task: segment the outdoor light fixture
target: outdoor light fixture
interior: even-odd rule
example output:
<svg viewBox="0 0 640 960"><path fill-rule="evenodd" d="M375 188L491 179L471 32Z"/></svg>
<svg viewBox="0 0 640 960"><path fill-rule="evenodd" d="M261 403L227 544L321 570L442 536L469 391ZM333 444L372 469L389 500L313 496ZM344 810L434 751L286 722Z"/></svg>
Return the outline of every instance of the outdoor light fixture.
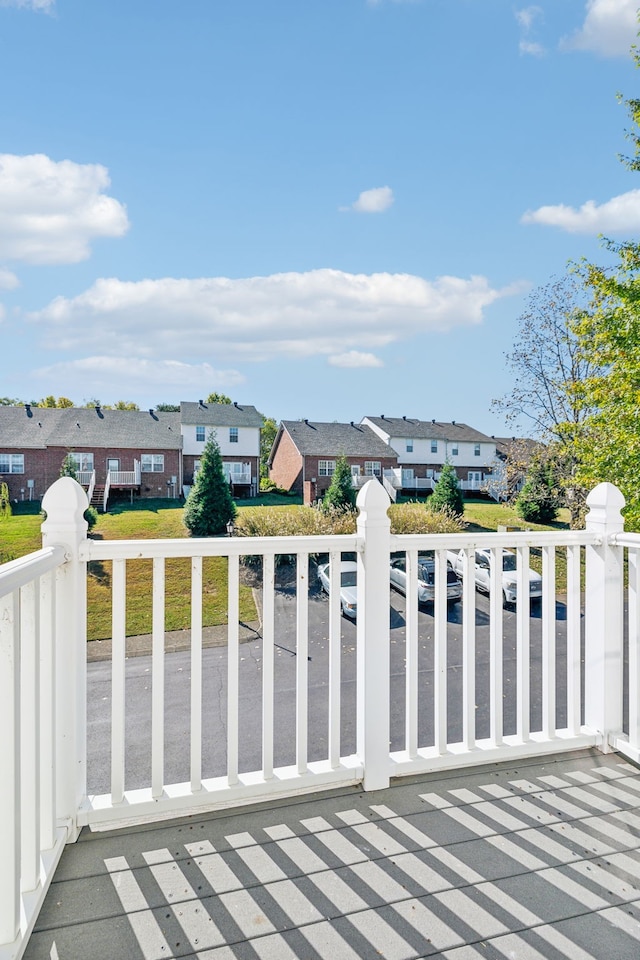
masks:
<svg viewBox="0 0 640 960"><path fill-rule="evenodd" d="M235 530L235 526L233 520L229 520L229 521L226 526L227 533L229 537L233 537Z"/></svg>

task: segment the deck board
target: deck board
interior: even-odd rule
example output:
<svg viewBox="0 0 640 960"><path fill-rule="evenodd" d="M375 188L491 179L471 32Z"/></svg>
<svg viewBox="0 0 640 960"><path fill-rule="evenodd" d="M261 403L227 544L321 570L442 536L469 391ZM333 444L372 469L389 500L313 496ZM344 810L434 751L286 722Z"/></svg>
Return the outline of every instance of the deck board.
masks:
<svg viewBox="0 0 640 960"><path fill-rule="evenodd" d="M85 830L77 843L66 848L25 954L25 960L156 960L182 957L203 960L350 960L356 958L395 960L440 956L453 960L512 957L521 960L603 960L636 960L640 955L640 771L616 755L587 752L396 781L389 790L366 793L353 788L161 824L96 834Z"/></svg>

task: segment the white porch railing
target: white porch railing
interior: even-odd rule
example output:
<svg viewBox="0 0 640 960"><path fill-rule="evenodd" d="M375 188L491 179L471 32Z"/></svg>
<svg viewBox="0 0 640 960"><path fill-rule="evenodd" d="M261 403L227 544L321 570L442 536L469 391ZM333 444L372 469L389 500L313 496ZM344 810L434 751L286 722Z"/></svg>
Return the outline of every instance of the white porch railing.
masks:
<svg viewBox="0 0 640 960"><path fill-rule="evenodd" d="M141 483L141 475L140 464L136 462L132 471L112 470L108 471L107 476L111 487L134 486L139 486Z"/></svg>
<svg viewBox="0 0 640 960"><path fill-rule="evenodd" d="M76 471L76 478L78 482L83 486L89 486L92 480L95 485L95 470L90 471Z"/></svg>
<svg viewBox="0 0 640 960"><path fill-rule="evenodd" d="M488 483L487 479L480 480L463 480L458 481L462 491L486 492Z"/></svg>
<svg viewBox="0 0 640 960"><path fill-rule="evenodd" d="M94 491L96 482L96 477L95 470L93 470L90 479L87 490L87 498L90 504L91 502ZM81 482L80 480L77 482Z"/></svg>
<svg viewBox="0 0 640 960"><path fill-rule="evenodd" d="M20 957L64 842L74 840L83 824L110 827L138 818L149 820L360 782L366 790L387 787L391 777L593 746L619 750L637 761L640 756L640 536L623 533L621 494L607 483L590 494L586 531L570 532L391 536L387 497L379 481L360 490L357 532L351 536L117 541L93 541L86 538L86 494L71 478L60 478L44 496L43 551L0 567L0 725L7 748L0 752L0 959ZM125 762L126 571L129 561L151 558L153 600L149 780L143 788L128 789ZM112 649L110 790L99 796L87 794L86 563L111 563L112 603ZM165 740L174 726L165 706L165 562L172 557L190 558L191 625L189 775L185 782L166 782ZM203 758L203 558L228 557L226 704L226 769L222 775L210 776ZM247 729L240 712L239 569L244 555L260 555L263 565L261 696L257 698L258 768L243 772L239 750ZM279 725L276 721L276 556L296 555L294 759L288 766L277 766ZM311 759L309 717L309 556L327 552L331 563L328 642L330 650L327 683L322 685L327 738L322 757ZM339 598L339 562L343 552L356 553L358 569L357 665L354 714L356 736L354 752L341 751L342 685L342 627ZM406 551L408 576L403 687L404 715L393 730L394 749L390 752L390 692L398 678L390 678L389 559L391 551ZM500 557L503 547L513 548L517 556L518 601L515 616L516 647L513 714L508 724L502 707L505 688ZM419 672L418 555L422 549L435 550L436 571L431 682L425 685ZM492 561L487 678L480 676L473 556L478 547L490 548ZM461 622L455 638L447 634L446 551L466 550ZM529 606L528 569L532 550L540 554L543 577L542 605L534 636ZM623 564L626 557L629 571L628 618L629 682L623 684ZM562 566L566 571L562 644L559 639L555 576ZM426 742L419 724L427 712L434 732ZM452 641L457 644L457 670L446 667ZM539 722L531 723L533 701L540 703ZM486 679L486 703L479 704L478 689ZM625 731L622 701L630 700ZM537 656L540 667L534 679L531 665ZM478 704L489 720L478 720Z"/></svg>

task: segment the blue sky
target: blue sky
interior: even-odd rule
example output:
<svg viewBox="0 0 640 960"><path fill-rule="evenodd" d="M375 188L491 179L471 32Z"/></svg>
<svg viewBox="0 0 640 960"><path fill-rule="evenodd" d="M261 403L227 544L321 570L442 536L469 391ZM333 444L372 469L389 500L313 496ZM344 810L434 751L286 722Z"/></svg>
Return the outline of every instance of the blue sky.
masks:
<svg viewBox="0 0 640 960"><path fill-rule="evenodd" d="M490 410L491 400L508 391L512 377L504 362L531 290L564 273L571 259L607 260L598 235L626 239L640 236L640 180L619 162L628 115L615 96L637 97L638 75L628 51L637 34L636 0L542 0L533 4L494 0L47 0L0 0L0 330L3 358L0 394L30 400L51 393L83 401L135 400L142 407L204 396L217 389L278 419L357 420L366 414L461 420L489 433L505 433L504 422Z"/></svg>

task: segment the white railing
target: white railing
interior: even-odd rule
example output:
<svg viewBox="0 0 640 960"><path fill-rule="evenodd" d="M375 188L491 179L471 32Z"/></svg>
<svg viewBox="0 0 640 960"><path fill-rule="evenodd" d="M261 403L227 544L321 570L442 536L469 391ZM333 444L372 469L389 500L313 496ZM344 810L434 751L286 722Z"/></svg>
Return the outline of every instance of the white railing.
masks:
<svg viewBox="0 0 640 960"><path fill-rule="evenodd" d="M83 616L83 601L76 574L80 566L60 545L48 545L36 553L0 566L0 728L3 734L0 755L0 958L11 960L22 955L65 843L77 838L77 812L81 797L76 791L75 758L84 752L77 729L70 718L80 716L84 676L74 675L69 663L68 631ZM66 477L56 482L68 497L66 514L73 529L81 527L88 498L73 479ZM61 533L61 516L57 517L57 526L50 517L42 527L46 538L47 525L56 541ZM47 510L50 502L45 494L42 507ZM79 663L77 652L70 659Z"/></svg>
<svg viewBox="0 0 640 960"><path fill-rule="evenodd" d="M481 480L460 480L459 484L462 491L469 491L486 492L488 483L486 479Z"/></svg>
<svg viewBox="0 0 640 960"><path fill-rule="evenodd" d="M640 536L623 533L621 494L607 483L590 494L586 531L391 536L387 511L390 501L378 481L359 492L357 532L349 536L116 541L93 541L86 538L86 495L71 478L61 478L44 496L43 551L0 568L0 724L10 749L0 753L0 939L0 957L18 957L32 921L19 918L36 913L51 872L43 863L55 864L62 841L75 839L82 824L106 828L137 819L149 820L358 783L368 790L387 787L392 777L594 746L640 758L640 571ZM86 564L92 562L111 564L112 614L110 787L99 795L87 793ZM126 678L127 564L150 561L151 634L148 778L129 786ZM190 571L190 659L186 710L189 734L177 733L187 757L187 777L175 783L167 772L166 744L183 718L168 713L165 573L176 558L188 558ZM207 558L226 558L226 690L214 709L224 714L224 771L210 770L203 754L204 732L213 717L203 655L203 594L209 576ZM250 699L259 715L247 723L241 704L240 595L241 557L260 557L263 572L259 693ZM278 722L278 641L285 626L276 588L277 557L296 557L293 687L290 723ZM328 661L321 684L311 684L309 661L313 641L309 573L310 556L329 556ZM340 605L340 559L345 552L357 556L358 600L355 683L340 684L345 650ZM397 550L406 553L408 584L402 657L391 672L389 558ZM434 551L436 573L432 651L426 676L418 613L418 556L422 550ZM446 592L447 552L463 550L463 597L455 630L449 630ZM502 611L501 558L504 547L516 552L517 606L513 614ZM475 550L491 551L491 593L480 607L474 584ZM535 557L542 567L543 589L539 615L530 615L528 570ZM629 683L623 685L623 559L629 566L628 621ZM253 736L258 760L246 770L242 751ZM345 714L355 729L354 741L340 748ZM503 642L507 614L515 637L515 657ZM284 736L291 740L290 761L279 766ZM561 605L558 601L556 583L561 574L567 581ZM400 697L406 706L401 718L389 706ZM627 693L630 704L626 724L622 706Z"/></svg>
<svg viewBox="0 0 640 960"><path fill-rule="evenodd" d="M112 472L108 471L106 477L105 485L103 493L103 512L107 512L107 508L110 491L111 483L111 473Z"/></svg>
<svg viewBox="0 0 640 960"><path fill-rule="evenodd" d="M436 482L433 478L410 478L404 477L401 484L402 489L411 490L434 490Z"/></svg>
<svg viewBox="0 0 640 960"><path fill-rule="evenodd" d="M83 486L87 486L91 484L92 478L95 485L95 470L90 471L76 471L76 476L77 482Z"/></svg>
<svg viewBox="0 0 640 960"><path fill-rule="evenodd" d="M241 471L232 471L227 464L223 464L225 476L228 482L235 484L251 484L252 480L250 466Z"/></svg>
<svg viewBox="0 0 640 960"><path fill-rule="evenodd" d="M140 472L132 471L108 471L107 476L111 486L136 486L140 485Z"/></svg>
<svg viewBox="0 0 640 960"><path fill-rule="evenodd" d="M391 501L391 502L395 502L397 498L397 490L393 483L389 479L385 474L382 479L382 484L384 488Z"/></svg>
<svg viewBox="0 0 640 960"><path fill-rule="evenodd" d="M96 481L96 476L95 471L92 471L87 491L87 498L90 504L92 499L95 487Z"/></svg>

